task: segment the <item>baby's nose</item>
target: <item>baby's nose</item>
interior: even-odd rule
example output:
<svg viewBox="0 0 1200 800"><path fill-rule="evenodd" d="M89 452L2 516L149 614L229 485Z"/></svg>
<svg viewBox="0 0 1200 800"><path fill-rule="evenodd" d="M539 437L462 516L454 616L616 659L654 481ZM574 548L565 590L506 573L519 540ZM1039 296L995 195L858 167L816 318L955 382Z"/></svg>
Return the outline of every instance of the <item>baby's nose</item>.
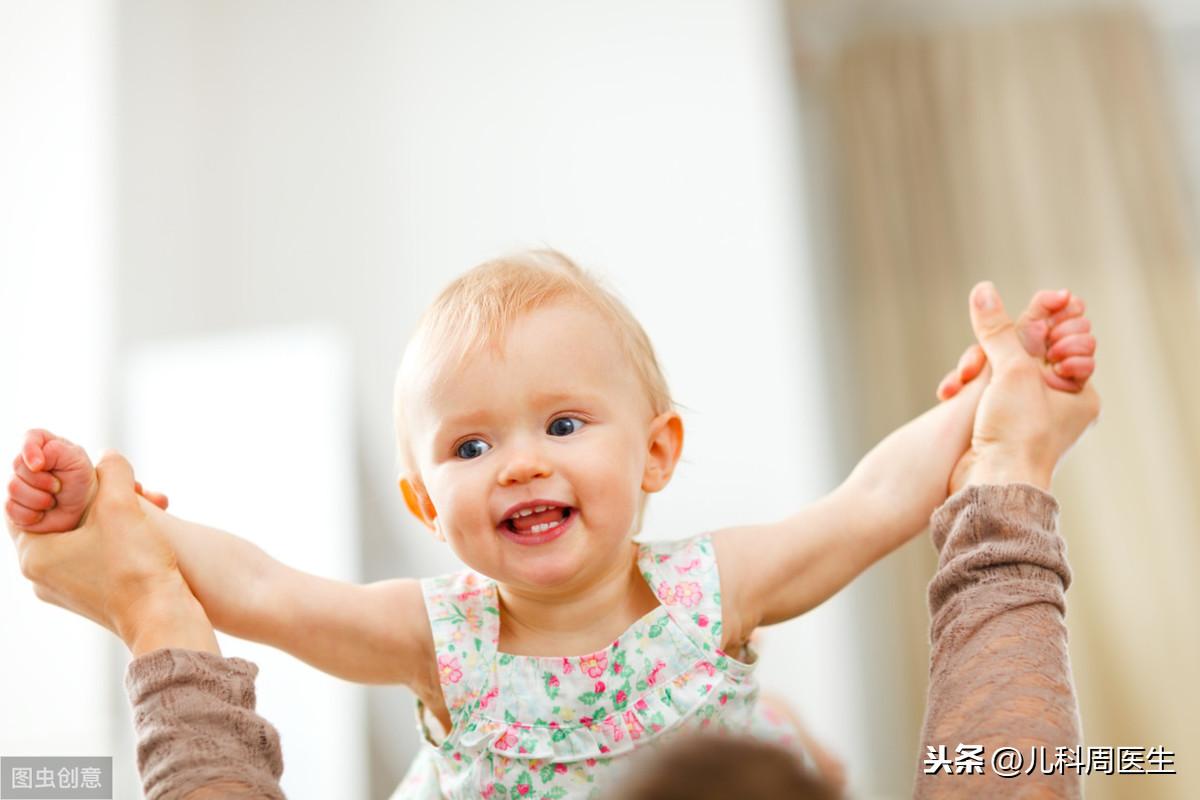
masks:
<svg viewBox="0 0 1200 800"><path fill-rule="evenodd" d="M501 485L510 485L516 483L525 483L540 477L548 477L553 474L553 470L548 461L532 451L527 450L514 454L505 465L500 474L498 480Z"/></svg>

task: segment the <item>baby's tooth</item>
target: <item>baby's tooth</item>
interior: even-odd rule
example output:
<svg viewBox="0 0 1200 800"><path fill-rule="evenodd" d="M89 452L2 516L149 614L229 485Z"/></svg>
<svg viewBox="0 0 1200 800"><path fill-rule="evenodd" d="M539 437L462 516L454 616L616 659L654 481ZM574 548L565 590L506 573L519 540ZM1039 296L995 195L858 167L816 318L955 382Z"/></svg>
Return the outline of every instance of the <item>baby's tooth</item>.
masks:
<svg viewBox="0 0 1200 800"><path fill-rule="evenodd" d="M544 505L540 505L533 508L534 512L539 513L544 511L549 507Z"/></svg>

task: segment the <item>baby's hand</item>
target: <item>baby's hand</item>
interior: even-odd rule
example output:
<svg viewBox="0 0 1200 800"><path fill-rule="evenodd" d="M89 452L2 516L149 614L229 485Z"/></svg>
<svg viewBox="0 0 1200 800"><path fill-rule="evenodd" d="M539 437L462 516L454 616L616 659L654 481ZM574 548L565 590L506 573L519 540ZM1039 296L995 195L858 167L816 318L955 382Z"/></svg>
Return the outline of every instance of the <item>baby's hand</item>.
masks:
<svg viewBox="0 0 1200 800"><path fill-rule="evenodd" d="M1035 293L1029 306L1014 323L1027 353L1043 361L1043 377L1050 388L1075 393L1080 392L1094 371L1096 341L1090 332L1090 321L1083 316L1085 308L1082 298L1071 295L1067 290L1055 291L1044 290ZM961 356L957 367L943 378L937 389L938 400L948 400L981 373L986 363L986 356L978 343L972 343Z"/></svg>
<svg viewBox="0 0 1200 800"><path fill-rule="evenodd" d="M20 528L37 533L53 533L75 530L94 497L98 487L95 471L85 451L73 443L41 429L28 431L20 453L13 462L14 474L8 486L8 497L5 507L8 517ZM169 503L164 495L144 492L140 484L135 484L136 491L164 510Z"/></svg>

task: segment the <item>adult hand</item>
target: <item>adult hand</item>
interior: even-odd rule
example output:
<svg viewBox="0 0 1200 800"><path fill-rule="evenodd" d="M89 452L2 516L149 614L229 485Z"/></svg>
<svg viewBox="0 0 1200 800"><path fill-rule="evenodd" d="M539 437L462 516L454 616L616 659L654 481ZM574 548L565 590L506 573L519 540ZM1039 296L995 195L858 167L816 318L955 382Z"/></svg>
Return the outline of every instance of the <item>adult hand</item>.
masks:
<svg viewBox="0 0 1200 800"><path fill-rule="evenodd" d="M160 512L136 494L133 473L129 463L117 453L106 453L96 467L99 484L96 497L76 530L64 533L35 533L20 529L9 519L9 530L16 547L22 574L33 582L35 594L43 600L73 611L115 632L137 656L159 647L172 646L219 652L211 625L178 568L173 550L150 516Z"/></svg>
<svg viewBox="0 0 1200 800"><path fill-rule="evenodd" d="M1042 378L1040 362L1027 354L998 295L989 281L975 285L970 296L970 312L973 330L988 359L988 366L982 378L988 381L976 411L971 446L954 468L949 487L951 494L970 484L1026 482L1049 491L1053 473L1058 461L1099 415L1100 399L1091 381L1079 393L1071 393L1050 389Z"/></svg>

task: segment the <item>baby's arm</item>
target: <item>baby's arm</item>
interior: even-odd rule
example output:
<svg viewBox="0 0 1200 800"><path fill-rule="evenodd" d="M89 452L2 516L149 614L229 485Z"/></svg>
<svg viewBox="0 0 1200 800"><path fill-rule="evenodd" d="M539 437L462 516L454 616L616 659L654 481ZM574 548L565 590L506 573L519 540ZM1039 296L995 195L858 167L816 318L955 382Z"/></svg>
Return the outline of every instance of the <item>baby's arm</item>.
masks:
<svg viewBox="0 0 1200 800"><path fill-rule="evenodd" d="M216 628L236 636L276 646L329 673L348 680L372 683L403 683L420 689L437 688L433 644L418 580L396 579L363 586L330 580L294 570L273 559L254 544L230 534L171 516L158 508L147 507L147 514L166 534L178 559L180 570ZM6 511L16 524L34 533L67 532L77 527L96 491L95 471L81 447L41 430L30 432L15 462ZM166 507L162 495L145 494L160 507Z"/></svg>
<svg viewBox="0 0 1200 800"><path fill-rule="evenodd" d="M825 601L865 569L925 529L931 513L946 499L950 472L969 447L975 410L991 372L982 364L970 364L965 356L961 371L969 377L982 368L984 373L946 400L888 435L861 460L846 480L831 493L781 522L721 530L712 535L720 566L727 641L734 642L757 627L796 617ZM1055 327L1070 324L1082 313L1082 302L1051 292L1039 292L1017 325L1031 355L1047 356L1044 339L1055 335ZM1063 388L1054 362L1045 366L1046 383ZM1087 370L1072 380L1073 387L1081 386L1091 372ZM1055 358L1067 358L1068 347L1056 347ZM747 546L747 536L756 538L753 546ZM1094 352L1094 341L1089 334L1090 352ZM1029 334L1036 329L1043 339Z"/></svg>
<svg viewBox="0 0 1200 800"><path fill-rule="evenodd" d="M330 674L351 681L366 683L402 683L415 688L429 686L436 678L433 643L418 579L392 579L361 586L301 572L277 561L255 545L236 536L161 512L151 512L175 549L181 571L215 627L230 634L279 648Z"/></svg>

